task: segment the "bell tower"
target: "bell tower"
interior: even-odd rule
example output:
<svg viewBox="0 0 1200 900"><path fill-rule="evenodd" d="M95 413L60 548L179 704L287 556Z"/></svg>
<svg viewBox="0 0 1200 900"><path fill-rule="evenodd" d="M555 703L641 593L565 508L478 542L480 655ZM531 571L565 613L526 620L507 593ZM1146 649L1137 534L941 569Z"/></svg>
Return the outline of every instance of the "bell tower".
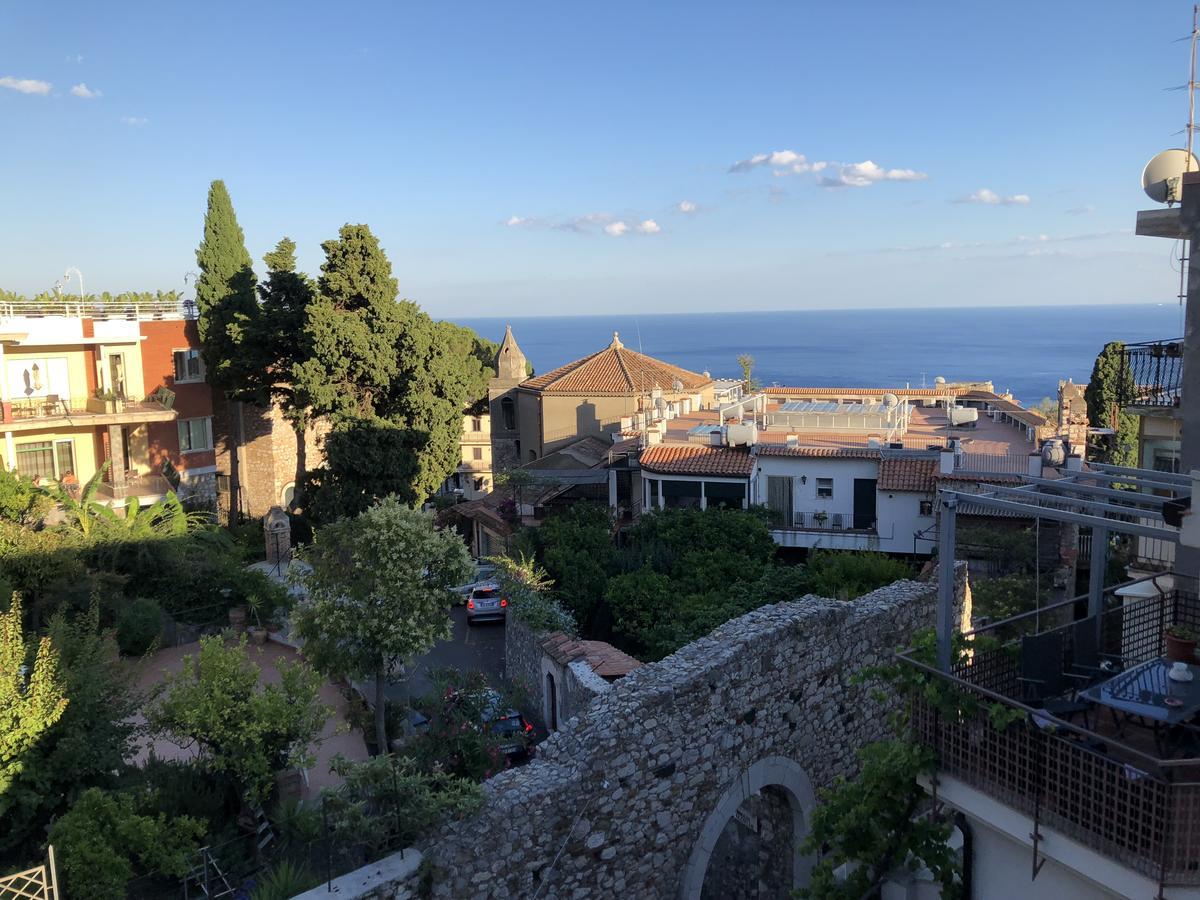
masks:
<svg viewBox="0 0 1200 900"><path fill-rule="evenodd" d="M521 457L520 429L517 388L527 377L527 360L516 341L510 326L506 326L505 334L497 354L494 366L497 375L490 380L488 393L491 422L492 455L494 471L499 472L520 465Z"/></svg>

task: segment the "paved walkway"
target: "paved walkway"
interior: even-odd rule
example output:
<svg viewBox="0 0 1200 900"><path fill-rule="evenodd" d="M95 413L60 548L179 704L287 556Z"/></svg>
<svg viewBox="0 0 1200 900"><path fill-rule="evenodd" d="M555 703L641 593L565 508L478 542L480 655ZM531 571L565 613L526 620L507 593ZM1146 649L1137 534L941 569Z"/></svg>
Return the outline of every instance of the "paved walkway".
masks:
<svg viewBox="0 0 1200 900"><path fill-rule="evenodd" d="M329 763L337 753L351 760L366 760L367 752L361 733L350 731L346 723L347 704L341 689L327 681L320 689L320 700L334 709L317 740L314 750L316 761L308 771L308 778L302 794L305 799L315 798L324 787L336 786L342 780L329 771ZM146 690L162 682L164 674L182 671L184 656L199 654L199 643L191 643L159 651L138 669L138 689ZM299 655L294 649L269 640L264 646L257 646L251 642L247 646L248 653L260 670L260 681L264 684L278 684L280 680L277 664L281 659L295 660ZM151 750L160 758L183 760L195 758L195 748L185 748L165 738L153 739L145 738L133 762L139 764L145 761ZM145 720L139 715L139 725Z"/></svg>

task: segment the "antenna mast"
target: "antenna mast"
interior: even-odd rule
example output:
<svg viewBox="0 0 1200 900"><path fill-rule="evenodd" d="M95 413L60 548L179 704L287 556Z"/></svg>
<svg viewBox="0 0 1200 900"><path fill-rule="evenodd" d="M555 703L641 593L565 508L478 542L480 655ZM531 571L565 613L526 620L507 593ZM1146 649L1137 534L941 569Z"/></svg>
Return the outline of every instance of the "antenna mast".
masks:
<svg viewBox="0 0 1200 900"><path fill-rule="evenodd" d="M1195 93L1197 85L1196 78L1197 46L1200 35L1200 4L1193 5L1193 25L1190 37L1190 63L1187 89L1189 104L1188 120L1186 127L1186 142L1185 173L1191 171L1191 166L1195 125ZM1181 310L1185 307L1187 296L1187 282L1191 251L1190 242L1185 239L1180 243L1180 283L1178 299Z"/></svg>

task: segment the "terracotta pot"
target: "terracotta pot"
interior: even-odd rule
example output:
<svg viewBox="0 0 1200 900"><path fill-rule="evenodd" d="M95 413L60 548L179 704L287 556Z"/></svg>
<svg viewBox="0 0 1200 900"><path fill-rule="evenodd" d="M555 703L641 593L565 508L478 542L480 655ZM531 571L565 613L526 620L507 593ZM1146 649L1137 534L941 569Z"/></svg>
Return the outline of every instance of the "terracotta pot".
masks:
<svg viewBox="0 0 1200 900"><path fill-rule="evenodd" d="M258 627L252 627L249 632L253 643L257 645L263 645L266 643L268 634L265 628Z"/></svg>
<svg viewBox="0 0 1200 900"><path fill-rule="evenodd" d="M1191 664L1196 662L1196 655L1197 642L1193 640L1187 640L1176 637L1168 633L1166 637L1166 652L1167 660L1173 662L1185 662Z"/></svg>
<svg viewBox="0 0 1200 900"><path fill-rule="evenodd" d="M247 611L245 607L238 606L230 609L228 613L229 622L232 629L238 634L243 633L246 629L246 625Z"/></svg>

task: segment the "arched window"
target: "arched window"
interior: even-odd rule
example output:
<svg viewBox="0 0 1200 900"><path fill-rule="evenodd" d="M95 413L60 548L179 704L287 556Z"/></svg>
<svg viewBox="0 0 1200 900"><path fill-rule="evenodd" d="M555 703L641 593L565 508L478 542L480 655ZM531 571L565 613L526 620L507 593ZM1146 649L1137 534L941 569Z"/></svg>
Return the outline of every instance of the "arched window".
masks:
<svg viewBox="0 0 1200 900"><path fill-rule="evenodd" d="M510 397L506 397L501 400L501 406L504 428L509 431L516 430L516 418L514 400Z"/></svg>

